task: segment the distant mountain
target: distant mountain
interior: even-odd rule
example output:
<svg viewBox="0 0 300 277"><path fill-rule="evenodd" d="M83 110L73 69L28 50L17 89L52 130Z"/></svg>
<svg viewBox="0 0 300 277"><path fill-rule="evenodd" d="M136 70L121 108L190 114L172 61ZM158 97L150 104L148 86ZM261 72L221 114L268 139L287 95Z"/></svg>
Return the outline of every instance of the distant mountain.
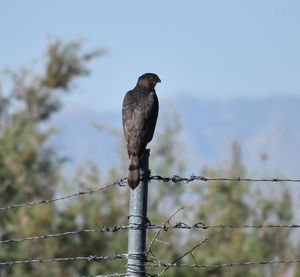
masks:
<svg viewBox="0 0 300 277"><path fill-rule="evenodd" d="M230 145L233 140L237 140L241 144L243 160L247 167L250 173L257 173L260 175L281 174L286 176L299 177L300 153L300 129L296 126L297 119L300 115L300 98L271 98L262 100L244 100L220 101L202 101L194 99L180 99L176 100L176 106L181 116L184 128L191 139L191 153L198 153L195 162L203 164L208 163L214 165L219 162L226 162L230 156ZM266 160L261 159L262 155L269 158Z"/></svg>
<svg viewBox="0 0 300 277"><path fill-rule="evenodd" d="M248 169L249 175L270 176L277 175L294 178L300 178L299 166L300 162L300 129L296 124L300 114L300 98L292 98L288 97L259 100L233 100L223 101L203 100L192 98L180 97L170 101L161 101L161 109L158 124L162 123L164 115L171 113L175 109L180 117L182 128L181 136L184 145L182 157L186 159L188 164L188 173L199 173L199 169L205 165L218 166L230 160L230 146L233 140L237 140L241 144L243 161ZM96 162L104 171L111 165L117 161L117 152L116 147L119 141L111 135L101 132L94 127L95 122L114 128L121 129L121 110L114 113L95 113L83 108L66 106L60 113L53 118L53 123L60 130L53 140L70 159L66 170L73 170L77 165L82 164L89 160Z"/></svg>

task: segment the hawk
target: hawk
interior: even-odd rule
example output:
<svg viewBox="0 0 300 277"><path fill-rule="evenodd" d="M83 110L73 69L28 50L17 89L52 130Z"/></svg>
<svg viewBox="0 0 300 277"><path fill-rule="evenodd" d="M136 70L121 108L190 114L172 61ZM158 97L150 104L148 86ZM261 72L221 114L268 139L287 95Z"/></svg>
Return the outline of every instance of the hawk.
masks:
<svg viewBox="0 0 300 277"><path fill-rule="evenodd" d="M140 161L147 144L152 140L156 124L159 108L159 104L155 89L156 84L162 80L154 73L145 73L139 77L136 86L131 90L126 93L123 101L122 112L123 128L125 139L127 143L127 150L129 158L128 179L128 184L133 191L138 186L140 179L140 170L139 172Z"/></svg>

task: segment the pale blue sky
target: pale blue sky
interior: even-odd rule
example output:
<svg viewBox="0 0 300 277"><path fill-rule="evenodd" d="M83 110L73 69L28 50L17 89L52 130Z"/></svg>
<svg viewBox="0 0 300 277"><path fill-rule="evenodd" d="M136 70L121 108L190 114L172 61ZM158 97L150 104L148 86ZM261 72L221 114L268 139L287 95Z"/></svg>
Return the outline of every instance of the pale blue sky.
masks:
<svg viewBox="0 0 300 277"><path fill-rule="evenodd" d="M16 68L42 56L49 35L68 41L72 39L83 38L86 42L86 49L105 46L109 51L108 55L92 63L92 76L79 82L81 92L77 92L68 100L75 104L94 110L104 110L119 109L124 93L135 85L137 77L144 72L155 72L161 77L162 82L157 89L161 98L167 98L173 95L188 95L206 98L220 99L229 98L256 98L287 94L300 95L300 0L260 0L242 1L238 0L184 1L159 0L145 1L107 1L91 0L87 1L55 0L50 1L30 0L23 1L9 0L1 0L0 5L0 67L9 66Z"/></svg>

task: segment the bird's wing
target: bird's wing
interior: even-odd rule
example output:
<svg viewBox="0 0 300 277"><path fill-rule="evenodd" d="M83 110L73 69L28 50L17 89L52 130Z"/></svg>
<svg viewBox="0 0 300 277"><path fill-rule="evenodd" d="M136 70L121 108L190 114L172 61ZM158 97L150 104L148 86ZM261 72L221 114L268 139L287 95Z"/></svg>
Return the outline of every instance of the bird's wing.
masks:
<svg viewBox="0 0 300 277"><path fill-rule="evenodd" d="M123 128L124 134L126 141L128 141L130 133L130 132L132 129L134 121L133 119L135 107L135 100L132 91L128 91L130 92L127 92L124 98L122 109L122 114Z"/></svg>
<svg viewBox="0 0 300 277"><path fill-rule="evenodd" d="M122 111L123 117L123 125L124 135L128 145L129 152L135 152L141 155L148 142L152 140L158 114L158 100L155 92L145 93L141 91L137 92L133 91L129 91L125 96L123 103L123 107Z"/></svg>
<svg viewBox="0 0 300 277"><path fill-rule="evenodd" d="M155 92L153 91L148 94L147 101L145 101L144 106L144 115L143 130L144 130L143 134L145 142L149 142L152 140L155 128L158 115L159 105L157 97Z"/></svg>

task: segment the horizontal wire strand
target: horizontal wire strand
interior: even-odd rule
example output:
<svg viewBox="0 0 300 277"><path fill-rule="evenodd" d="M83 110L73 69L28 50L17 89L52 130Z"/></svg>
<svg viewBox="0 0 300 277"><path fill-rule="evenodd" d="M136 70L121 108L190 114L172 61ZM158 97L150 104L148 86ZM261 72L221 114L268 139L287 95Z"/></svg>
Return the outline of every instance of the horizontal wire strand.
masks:
<svg viewBox="0 0 300 277"><path fill-rule="evenodd" d="M201 222L190 225L186 223L182 222L178 222L173 224L160 225L152 224L143 225L131 223L130 225L124 225L108 226L98 227L94 229L83 229L63 232L59 233L55 233L39 235L26 237L14 238L4 240L0 240L0 244L19 243L25 241L31 241L47 239L56 238L65 236L80 235L86 233L91 233L95 232L104 233L114 233L119 231L132 229L135 230L143 229L152 230L157 230L168 231L177 229L184 230L193 230L200 229L204 230L209 229L235 229L250 228L254 229L271 228L299 229L300 225L296 224L268 224L246 225L239 225L223 224L207 225Z"/></svg>
<svg viewBox="0 0 300 277"><path fill-rule="evenodd" d="M270 265L275 264L293 264L300 263L300 260L273 260L255 261L233 262L224 263L218 264L196 264L169 263L157 260L150 260L146 261L146 267L158 267L162 268L164 267L187 268L221 268L243 266ZM39 263L61 262L72 261L85 261L89 262L98 261L112 261L122 259L128 259L128 254L116 254L111 256L99 256L95 255L85 256L67 257L49 258L39 258L24 260L18 260L0 261L0 266L11 266L20 264Z"/></svg>
<svg viewBox="0 0 300 277"><path fill-rule="evenodd" d="M157 260L153 261L148 261L146 264L147 267L164 267L185 268L197 268L201 269L206 268L225 268L229 267L248 266L264 265L281 264L295 264L300 263L300 260L279 260L259 261L254 261L236 262L232 262L220 264L185 264L177 263L179 264L173 263L168 263Z"/></svg>
<svg viewBox="0 0 300 277"><path fill-rule="evenodd" d="M89 261L87 262L96 261L111 261L119 259L123 259L126 258L127 254L115 254L117 255L107 256L100 256L94 255L86 256L68 257L48 258L40 258L25 260L18 260L0 261L0 266L10 266L19 264L38 263L60 262L73 261Z"/></svg>
<svg viewBox="0 0 300 277"><path fill-rule="evenodd" d="M175 183L182 182L189 183L195 181L209 182L216 181L241 182L271 182L275 183L280 182L287 182L300 183L300 179L282 178L240 178L242 177L230 178L221 177L215 178L216 177L211 178L202 176L191 175L190 177L183 177L176 175L168 177L157 175L150 175L146 177L149 181L153 180L165 182L171 182ZM2 212L13 209L37 205L42 205L49 204L55 202L77 197L84 196L95 193L100 192L117 185L119 186L123 186L128 182L126 177L118 180L108 185L100 187L99 188L85 191L81 191L68 195L60 197L55 198L38 200L25 203L15 204L10 204L5 207L0 207L0 212ZM140 177L145 178L145 176Z"/></svg>
<svg viewBox="0 0 300 277"><path fill-rule="evenodd" d="M55 198L49 199L38 200L30 202L18 204L10 204L6 207L2 207L0 208L0 212L12 209L20 208L30 206L47 204L72 198L77 197L84 196L90 194L96 193L102 191L103 191L116 185L122 186L128 178L122 178L124 179L120 179L115 182L105 186L99 187L100 188L84 191L79 191L79 192L64 196Z"/></svg>

